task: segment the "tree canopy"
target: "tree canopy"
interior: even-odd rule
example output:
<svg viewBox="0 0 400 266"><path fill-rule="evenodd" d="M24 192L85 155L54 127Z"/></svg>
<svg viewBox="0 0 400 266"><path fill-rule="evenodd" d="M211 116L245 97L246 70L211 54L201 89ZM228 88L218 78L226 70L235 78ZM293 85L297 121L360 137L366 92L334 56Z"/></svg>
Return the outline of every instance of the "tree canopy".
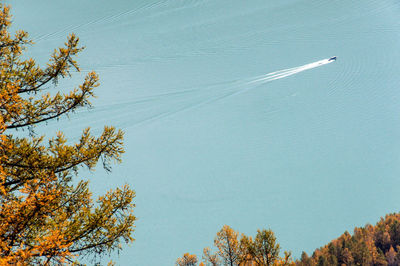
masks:
<svg viewBox="0 0 400 266"><path fill-rule="evenodd" d="M299 259L293 261L290 252L285 251L283 257L280 257L280 246L277 242L274 233L269 229L257 230L256 237L248 236L242 234L239 241L239 233L235 231L230 227L226 225L217 233L214 242L216 248L216 252L212 252L211 248L208 247L203 250L203 264L213 266L225 265L248 266L265 266L269 265L278 266L290 265L305 266L328 266L335 265L362 266L367 265L396 266L400 265L400 213L393 213L382 217L378 223L374 226L369 224L361 228L356 227L352 235L347 231L324 246L315 250L311 257L304 251Z"/></svg>
<svg viewBox="0 0 400 266"><path fill-rule="evenodd" d="M76 88L65 94L58 92L49 93L50 88L55 88L59 80L71 76L71 70L79 70L75 57L83 48L79 46L79 38L73 34L69 36L64 46L54 51L46 67L40 67L34 59L23 59L23 53L27 46L32 44L25 31L17 31L13 36L10 32L11 21L10 8L0 4L0 235L0 264L36 264L51 265L67 262L78 262L79 256L99 256L121 249L121 242L133 242L132 234L134 230L133 200L135 193L127 185L108 192L94 200L88 186L88 181L77 177L83 166L93 171L100 160L106 171L110 171L112 162L120 162L123 151L123 132L107 125L99 137L92 136L89 128L84 130L78 142L74 144L67 144L67 140L62 132L46 141L44 136L37 136L34 130L36 126L44 126L46 121L58 119L73 112L78 108L91 106L90 99L94 96L93 89L99 85L98 77L95 72L88 73L82 83ZM14 134L19 128L27 134Z"/></svg>
<svg viewBox="0 0 400 266"><path fill-rule="evenodd" d="M346 232L336 239L324 246L315 250L310 258L304 251L301 256L300 260L296 261L297 265L311 266L322 265L386 265L391 266L400 265L400 213L387 214L384 218L383 218L374 226L369 224L360 228L355 227L353 235Z"/></svg>
<svg viewBox="0 0 400 266"><path fill-rule="evenodd" d="M258 230L253 241L253 237L242 234L239 239L239 232L235 231L229 225L224 225L220 231L216 235L214 241L214 245L217 251L213 252L209 247L204 248L203 251L202 262L198 265L221 266L219 265L234 266L291 266L295 265L291 257L291 253L284 251L284 257L279 257L280 247L273 232L269 229ZM197 261L196 255L190 255L189 253L185 253L183 257L178 259L176 263L178 265L196 265ZM187 259L191 257L191 261Z"/></svg>
<svg viewBox="0 0 400 266"><path fill-rule="evenodd" d="M176 264L178 266L196 266L198 260L196 255L191 254L187 253L185 253L182 257L177 259Z"/></svg>

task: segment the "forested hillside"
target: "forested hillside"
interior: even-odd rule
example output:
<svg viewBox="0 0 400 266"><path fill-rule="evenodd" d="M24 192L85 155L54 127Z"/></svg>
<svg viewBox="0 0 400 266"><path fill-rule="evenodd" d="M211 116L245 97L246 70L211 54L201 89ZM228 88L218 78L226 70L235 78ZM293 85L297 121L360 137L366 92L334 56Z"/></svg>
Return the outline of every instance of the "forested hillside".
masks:
<svg viewBox="0 0 400 266"><path fill-rule="evenodd" d="M212 253L210 248L205 248L203 253L202 260L199 265L234 265L247 266L270 265L326 266L331 265L384 265L393 266L400 265L400 213L387 214L384 219L383 217L375 226L369 224L360 228L355 227L353 235L346 231L346 232L336 239L324 246L315 250L310 258L304 251L301 255L301 258L293 262L291 258L291 253L285 251L283 257L279 256L280 250L280 246L277 242L273 232L270 230L258 230L257 234L254 238L242 234L239 240L239 233L225 225L217 234L214 240L214 245L216 249L215 253ZM180 266L192 266L197 265L198 260L197 255L186 253L180 258L175 263Z"/></svg>
<svg viewBox="0 0 400 266"><path fill-rule="evenodd" d="M400 265L400 213L395 214L389 214L384 217L374 226L367 224L366 226L359 228L356 227L353 234L346 232L339 237L328 244L314 251L313 255L310 258L305 252L301 255L301 259L297 261L297 265L373 265L390 265L388 266Z"/></svg>

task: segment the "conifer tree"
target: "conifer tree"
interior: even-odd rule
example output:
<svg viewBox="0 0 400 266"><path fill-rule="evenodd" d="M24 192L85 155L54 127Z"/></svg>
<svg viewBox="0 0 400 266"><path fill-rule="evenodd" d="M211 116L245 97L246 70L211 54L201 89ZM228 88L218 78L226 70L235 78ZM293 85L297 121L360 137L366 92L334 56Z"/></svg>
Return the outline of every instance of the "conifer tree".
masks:
<svg viewBox="0 0 400 266"><path fill-rule="evenodd" d="M187 253L185 253L182 257L177 259L176 264L178 266L196 266L198 260L196 255Z"/></svg>
<svg viewBox="0 0 400 266"><path fill-rule="evenodd" d="M212 266L219 266L220 264L220 259L217 253L212 253L210 248L208 247L207 247L203 249L203 260L204 260L206 264L208 264Z"/></svg>
<svg viewBox="0 0 400 266"><path fill-rule="evenodd" d="M400 216L399 212L387 215L378 222L375 226L368 224L364 227L354 229L354 234L352 235L346 231L346 232L326 245L314 251L312 257L302 255L300 260L296 261L297 265L305 266L314 265L400 265Z"/></svg>
<svg viewBox="0 0 400 266"><path fill-rule="evenodd" d="M121 243L133 241L132 234L134 229L133 200L135 194L127 185L108 192L104 195L94 200L88 187L88 182L78 178L79 171L83 166L93 171L100 159L106 171L110 171L111 162L121 162L123 132L111 127L105 127L103 132L98 138L92 135L89 128L85 129L77 144L67 144L67 139L61 132L46 142L44 136L37 136L34 132L35 126L44 126L46 121L55 120L72 112L81 107L90 106L90 99L93 95L93 89L99 85L97 73L90 72L79 87L66 94L44 92L56 85L59 79L69 77L72 69L80 71L75 56L83 49L78 45L79 39L73 34L69 36L64 47L55 50L45 68L41 68L33 59L26 59L22 57L24 49L32 43L25 31L17 31L14 36L10 33L11 17L9 7L0 4L0 265L20 263L22 265L36 264L45 265L57 265L62 263L78 262L79 255L100 255L121 249ZM23 133L14 134L18 128Z"/></svg>
<svg viewBox="0 0 400 266"><path fill-rule="evenodd" d="M262 229L264 230L257 230L257 234L254 240L250 237L242 236L241 243L242 249L244 250L243 253L247 254L252 261L256 262L257 265L261 265L265 266L276 265L280 259L279 254L280 249L280 245L276 242L276 238L272 230ZM287 260L289 259L291 253L288 253Z"/></svg>
<svg viewBox="0 0 400 266"><path fill-rule="evenodd" d="M257 234L255 238L242 234L240 240L238 239L239 233L227 225L224 225L222 229L217 234L214 240L214 246L218 249L214 254L209 247L203 248L203 261L198 265L216 266L220 265L229 266L265 266L269 265L274 266L292 266L296 265L292 258L291 252L285 251L283 257L279 256L280 247L272 230L257 230ZM181 262L188 261L189 253L186 253L183 257L178 259L176 263ZM314 266L311 259L310 260L310 265ZM301 257L309 257L306 254Z"/></svg>
<svg viewBox="0 0 400 266"><path fill-rule="evenodd" d="M218 249L218 253L221 258L225 264L230 266L239 265L241 259L241 255L240 244L238 238L239 233L235 231L230 227L228 225L224 225L222 229L218 232L214 240L214 244Z"/></svg>

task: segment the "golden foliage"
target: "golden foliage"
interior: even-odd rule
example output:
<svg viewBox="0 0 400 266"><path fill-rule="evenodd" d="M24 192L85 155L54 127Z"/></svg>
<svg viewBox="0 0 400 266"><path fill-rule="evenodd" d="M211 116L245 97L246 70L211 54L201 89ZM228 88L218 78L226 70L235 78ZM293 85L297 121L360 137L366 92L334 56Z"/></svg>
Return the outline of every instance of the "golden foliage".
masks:
<svg viewBox="0 0 400 266"><path fill-rule="evenodd" d="M283 257L279 256L280 247L276 240L274 233L270 230L257 230L256 237L248 236L242 234L239 242L238 237L239 233L226 225L218 232L214 240L214 244L217 250L214 254L209 247L203 249L202 265L213 266L223 265L236 266L265 266L269 265L278 266L319 266L340 265L359 266L379 265L396 266L400 265L400 212L387 215L383 218L374 226L368 224L364 227L354 229L353 235L347 232L323 247L316 249L310 258L304 251L299 260L293 261L291 252L285 251Z"/></svg>
<svg viewBox="0 0 400 266"><path fill-rule="evenodd" d="M220 256L219 258L218 253L212 253L210 248L208 247L207 247L203 249L203 259L204 261L212 266L216 266L220 265Z"/></svg>
<svg viewBox="0 0 400 266"><path fill-rule="evenodd" d="M249 237L242 235L241 242L242 253L245 255L243 260L249 260L254 262L258 265L269 266L273 265L277 265L278 261L280 260L279 256L280 246L276 242L276 238L271 230L267 230L257 230L257 234L255 238ZM290 254L287 256L290 257Z"/></svg>
<svg viewBox="0 0 400 266"><path fill-rule="evenodd" d="M218 249L214 254L209 247L204 248L203 251L202 262L198 265L217 266L221 265L238 266L288 266L294 266L295 264L291 256L291 252L284 251L284 257L279 257L280 246L276 241L274 234L271 230L257 230L257 234L255 238L242 234L240 240L238 239L239 233L227 225L224 225L222 229L217 234L214 240L214 246ZM190 264L178 264L178 262L188 261L183 259L188 257L190 253L186 253L183 257L177 260L177 265L195 265L197 258L195 263Z"/></svg>
<svg viewBox="0 0 400 266"><path fill-rule="evenodd" d="M123 132L111 127L105 127L103 133L98 137L92 136L89 128L84 131L78 143L69 146L63 133L59 133L45 143L43 136L39 137L34 135L34 125L66 115L83 106L90 106L89 99L93 96L93 89L99 85L97 74L91 71L80 86L66 94L57 93L52 96L48 93L43 93L44 89L57 83L59 79L70 76L70 69L80 70L73 57L83 49L78 46L79 40L74 34L69 36L65 46L54 51L47 66L42 70L33 59L25 60L21 57L26 45L31 44L25 31L19 31L12 37L8 30L11 24L10 8L0 4L0 233L0 265L9 264L41 264L48 265L76 261L78 255L102 254L121 249L121 241L133 242L132 233L134 229L133 200L135 194L127 185L110 191L93 202L87 181L72 182L80 167L84 166L93 171L100 159L107 172L112 162L120 162L123 151L122 144ZM17 129L28 129L30 134L25 137L17 137L12 134Z"/></svg>
<svg viewBox="0 0 400 266"><path fill-rule="evenodd" d="M198 256L194 255L188 253L185 253L182 257L177 259L176 264L178 266L196 266L197 262L197 257Z"/></svg>
<svg viewBox="0 0 400 266"><path fill-rule="evenodd" d="M241 254L239 242L238 237L239 233L235 231L230 227L228 225L224 225L222 229L218 232L214 240L214 244L218 250L218 254L226 264L231 265L237 265L240 260Z"/></svg>
<svg viewBox="0 0 400 266"><path fill-rule="evenodd" d="M301 260L297 261L297 265L321 265L324 263L327 265L389 265L391 266L400 265L400 213L387 215L383 218L374 226L368 224L364 227L354 229L353 236L346 232L342 235L328 244L314 251L312 258L302 254Z"/></svg>

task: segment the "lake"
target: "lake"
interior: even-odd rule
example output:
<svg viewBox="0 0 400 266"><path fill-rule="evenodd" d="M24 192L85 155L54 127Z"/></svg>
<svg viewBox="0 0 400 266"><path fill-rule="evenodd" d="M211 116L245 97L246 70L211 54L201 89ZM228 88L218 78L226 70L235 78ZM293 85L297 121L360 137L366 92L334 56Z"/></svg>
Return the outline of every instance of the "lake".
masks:
<svg viewBox="0 0 400 266"><path fill-rule="evenodd" d="M63 1L21 1L10 1L14 18L14 28L27 30L35 43L26 53L44 64L55 47L62 45L69 33L76 32L86 49L78 57L82 72L60 83L59 90L67 90L79 85L87 71L94 70L100 75L101 86L96 89L95 109L81 111L67 119L38 129L38 133L49 133L62 129L71 140L76 140L84 127L91 126L98 134L105 125L113 125L125 131L125 153L122 164L115 165L110 175L100 168L94 173L82 172L82 178L89 178L94 194L101 194L111 188L127 183L137 192L135 213L138 218L134 235L135 242L110 258L119 265L171 265L186 252L195 253L200 259L203 247L212 246L215 234L225 223L244 234L255 235L258 228L272 228L283 250L291 250L297 259L303 250L309 253L354 227L376 222L385 214L399 211L400 151L400 48L400 3L393 0L336 1L320 0L289 0L271 1L209 0ZM298 67L332 57L337 55L337 60L305 71ZM266 74L284 69L274 80Z"/></svg>

